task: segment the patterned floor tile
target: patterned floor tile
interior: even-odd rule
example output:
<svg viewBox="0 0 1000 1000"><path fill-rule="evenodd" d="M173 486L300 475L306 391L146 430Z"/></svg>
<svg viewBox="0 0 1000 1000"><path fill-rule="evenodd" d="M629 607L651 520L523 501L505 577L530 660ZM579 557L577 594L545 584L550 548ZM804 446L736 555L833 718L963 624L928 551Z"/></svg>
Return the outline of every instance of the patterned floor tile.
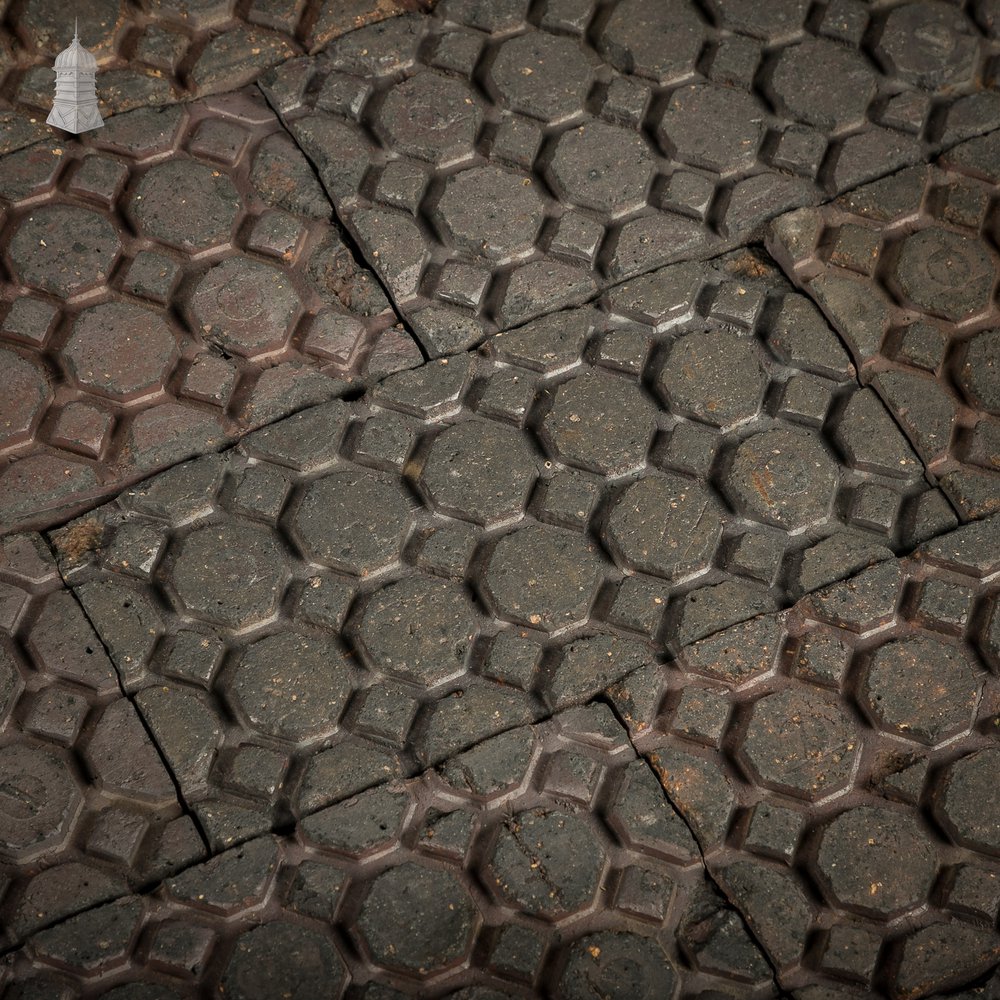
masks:
<svg viewBox="0 0 1000 1000"><path fill-rule="evenodd" d="M304 820L294 838L256 839L185 872L150 896L124 898L39 934L6 964L11 986L4 997L172 998L223 995L244 1000L272 998L450 996L463 1000L545 996L574 1000L671 997L764 998L776 996L770 970L740 919L707 882L692 835L669 805L651 769L636 757L623 731L606 706L565 711L548 723L498 736L419 778L374 789Z"/></svg>
<svg viewBox="0 0 1000 1000"><path fill-rule="evenodd" d="M988 4L967 12L937 3L811 4L641 0L485 3L480 0L446 0L431 17L404 16L348 34L315 58L293 58L262 78L263 87L317 168L338 210L430 353L445 355L477 343L485 334L591 298L599 289L673 261L708 257L759 236L762 222L786 209L812 204L1000 124L1000 96L993 90L988 62L998 50Z"/></svg>
<svg viewBox="0 0 1000 1000"><path fill-rule="evenodd" d="M911 1000L970 985L1000 961L996 924L1000 897L1000 813L995 792L1000 655L999 522L995 517L935 538L906 560L888 560L804 598L790 610L734 627L686 648L674 663L637 673L612 689L613 702L629 727L634 743L656 769L670 798L697 835L710 873L743 915L777 970L780 986L805 1000L875 996Z"/></svg>
<svg viewBox="0 0 1000 1000"><path fill-rule="evenodd" d="M611 292L601 307L564 312L493 339L483 350L387 377L360 401L326 403L246 436L236 450L177 466L54 534L64 573L95 624L190 803L217 847L271 828L394 774L412 774L488 736L588 700L615 681L695 639L794 601L796 597L956 524L956 519L874 394L857 386L847 354L816 309L762 260L744 253L713 264L672 266Z"/></svg>
<svg viewBox="0 0 1000 1000"><path fill-rule="evenodd" d="M239 5L230 0L189 0L175 5L158 0L124 3L119 0L81 0L69 9L51 0L29 0L17 4L0 2L0 156L53 135L45 123L54 95L53 58L70 44L76 18L81 42L97 59L97 89L100 109L104 118L140 107L161 106L233 90L252 82L262 71L294 55L318 51L332 39L348 31L400 13L427 9L426 0L257 0Z"/></svg>
<svg viewBox="0 0 1000 1000"><path fill-rule="evenodd" d="M205 845L193 822L179 804L174 784L132 703L123 697L115 671L100 642L72 594L62 586L53 557L40 535L17 533L0 539L0 950L16 944L33 931L102 902L145 887L205 857Z"/></svg>
<svg viewBox="0 0 1000 1000"><path fill-rule="evenodd" d="M53 525L157 469L232 441L243 431L423 360L370 273L357 266L331 223L331 208L312 171L254 89L186 106L132 111L81 140L42 143L0 159L0 240L6 248L2 268L10 282L0 289L0 396L5 400L0 430L0 530Z"/></svg>
<svg viewBox="0 0 1000 1000"><path fill-rule="evenodd" d="M959 512L968 520L1000 511L1000 311L995 294L1000 265L996 250L996 206L1000 176L1000 132L959 144L931 166L911 168L845 195L825 208L797 211L774 222L768 243L794 280L817 301L849 346L863 381L875 387Z"/></svg>

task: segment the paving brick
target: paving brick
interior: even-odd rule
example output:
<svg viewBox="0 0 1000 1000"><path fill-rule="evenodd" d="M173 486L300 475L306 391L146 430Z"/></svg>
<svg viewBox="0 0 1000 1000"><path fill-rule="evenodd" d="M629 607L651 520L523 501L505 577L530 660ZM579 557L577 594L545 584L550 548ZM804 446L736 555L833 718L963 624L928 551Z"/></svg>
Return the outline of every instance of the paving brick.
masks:
<svg viewBox="0 0 1000 1000"><path fill-rule="evenodd" d="M417 346L401 327L371 273L358 266L330 223L332 208L306 161L254 89L178 108L137 110L108 121L105 128L59 147L43 142L0 160L1 205L12 207L9 258L15 282L1 307L0 348L8 359L2 378L11 415L0 419L0 530L52 524L164 466L235 440L244 431L423 361ZM124 210L137 230L134 235L118 222Z"/></svg>
<svg viewBox="0 0 1000 1000"><path fill-rule="evenodd" d="M884 15L853 4L836 4L824 18L811 18L806 4L792 3L779 14L760 4L741 4L711 16L686 1L664 8L651 0L624 0L605 11L583 3L530 15L517 3L493 13L480 4L440 4L435 13L362 28L313 58L266 74L261 84L316 168L335 206L431 355L446 355L473 345L486 335L592 298L594 292L676 260L706 257L758 238L766 221L782 211L822 201L999 125L1000 105L982 88L983 56L996 48L972 17L920 4ZM493 280L477 282L474 294L457 294L449 274L470 264ZM910 52L905 43L909 31L936 33L942 48L923 41ZM874 59L864 48L865 39L885 32ZM930 99L941 118L925 129ZM417 213L434 226L415 226L409 213ZM963 218L959 197L951 216ZM650 102L650 86L665 88Z"/></svg>
<svg viewBox="0 0 1000 1000"><path fill-rule="evenodd" d="M172 872L203 859L207 850L136 710L123 695L103 645L72 595L64 589L45 541L37 534L9 534L0 539L0 590L3 608L0 624L0 764L4 806L0 823L0 909L3 928L0 947L11 948L36 931L96 904L155 883ZM53 931L47 953L78 966L111 959L111 951L83 959L56 951L57 932Z"/></svg>
<svg viewBox="0 0 1000 1000"><path fill-rule="evenodd" d="M983 171L980 160L998 147L996 132L958 144L929 166L911 168L840 197L824 209L804 210L777 220L769 227L768 246L798 284L811 295L849 346L863 382L874 387L905 432L911 444L964 520L985 516L996 510L996 465L986 441L996 405L993 374L996 260L982 208L995 188L996 178ZM953 69L942 52L921 51L911 71L923 80L923 73L948 77ZM894 12L900 23L948 24L948 14L928 5L914 5L911 10ZM854 256L837 250L848 230L865 234L867 267L860 268ZM960 64L972 40L961 31L947 37Z"/></svg>
<svg viewBox="0 0 1000 1000"><path fill-rule="evenodd" d="M187 3L180 7L154 0L128 11L112 0L86 2L78 11L81 43L97 58L97 91L104 119L148 105L168 105L237 89L253 81L261 72L303 52L318 50L345 32L404 13L428 9L425 0L322 0L307 10L302 0L257 0L239 13L232 2ZM45 117L52 103L51 60L70 43L73 26L58 7L47 0L31 0L16 23L0 32L0 77L5 95L0 105L0 156L24 147L46 137ZM178 72L182 63L187 63L187 73Z"/></svg>
<svg viewBox="0 0 1000 1000"><path fill-rule="evenodd" d="M96 988L108 996L192 997L203 991L246 997L317 995L414 996L442 988L459 997L530 996L556 990L563 996L584 997L625 988L631 996L654 996L668 983L692 993L717 991L776 997L766 963L734 910L709 889L693 843L646 764L639 760L607 708L593 705L486 741L441 769L376 788L309 816L288 836L258 838L187 870L144 896L125 897L35 936L5 963L13 989L86 997ZM550 789L541 779L572 759L574 774L589 775L593 795L613 799L633 830L688 839L681 861L654 854L607 829L586 801L565 798L565 781Z"/></svg>
<svg viewBox="0 0 1000 1000"><path fill-rule="evenodd" d="M943 612L952 595L962 594L962 606L992 608L997 583L983 581L976 549L996 534L996 518L970 524L917 548L909 558L891 559L804 598L786 612L765 615L683 648L672 664L632 674L607 691L639 752L651 763L672 803L694 832L709 872L749 925L773 965L778 985L798 996L927 996L946 988L968 987L997 962L1000 946L993 924L995 897L992 877L998 838L988 785L994 761L995 678L976 658L989 622ZM922 601L901 597L939 593L940 617L921 612ZM821 609L854 603L857 609L835 625ZM715 679L711 713L706 706L705 674ZM867 620L870 606L888 609L873 625ZM818 955L811 951L817 933L823 942Z"/></svg>
<svg viewBox="0 0 1000 1000"><path fill-rule="evenodd" d="M813 598L814 618L863 635L892 621L901 605L892 551L917 544L925 527L905 519L928 493L916 461L897 467L906 445L889 422L878 456L847 454L831 446L831 428L794 424L760 404L743 421L696 422L646 393L680 342L731 329L712 349L723 363L731 350L767 384L784 383L793 371L762 350L772 316L810 315L830 390L843 400L832 420L840 439L856 441L883 410L851 380L818 333L823 322L771 271L766 281L734 275L730 258L696 270L703 304L665 330L624 317L669 308L671 290L692 288L693 268L684 264L615 291L599 305L537 321L472 353L387 377L362 399L323 403L247 436L237 449L178 465L53 536L67 574L216 850L384 780L446 759L487 737L590 699L609 685L642 685L666 652L792 602L800 592L883 560L850 582ZM857 753L856 720L819 689L811 696L775 693L743 717L749 728L740 759L780 793L821 798L848 782ZM670 701L678 737L703 747L725 747L730 704L723 693ZM906 723L910 740L929 727L945 742L969 724L955 721L983 683L972 677L952 707L870 707L887 728ZM733 684L774 670L778 638L769 638L769 657L706 647L699 673ZM854 524L845 501L863 487L881 489L895 516L879 526ZM614 331L630 331L645 343L643 364L624 370L593 352ZM483 387L514 376L524 380L523 418L483 407ZM835 689L846 674L840 661L804 651L798 675ZM943 593L938 612L920 612L929 627L961 631ZM787 751L771 744L806 715ZM741 457L752 445L760 461L745 471ZM813 366L805 344L795 352L795 365ZM696 433L698 447L677 444L684 428ZM740 499L764 489L769 505ZM756 644L765 636L750 622L745 635ZM906 689L918 701L933 682Z"/></svg>

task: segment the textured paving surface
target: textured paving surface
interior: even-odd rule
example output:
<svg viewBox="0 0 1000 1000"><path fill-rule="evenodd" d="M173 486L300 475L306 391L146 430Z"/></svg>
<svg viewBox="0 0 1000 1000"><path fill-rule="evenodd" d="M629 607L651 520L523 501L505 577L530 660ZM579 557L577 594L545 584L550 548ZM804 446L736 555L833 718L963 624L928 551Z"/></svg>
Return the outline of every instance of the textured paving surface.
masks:
<svg viewBox="0 0 1000 1000"><path fill-rule="evenodd" d="M370 274L357 266L330 223L332 208L306 162L254 89L187 105L129 112L81 140L43 142L0 159L0 208L6 252L3 267L10 282L0 293L0 396L7 402L0 426L0 529L52 524L164 466L232 440L245 430L423 360Z"/></svg>
<svg viewBox="0 0 1000 1000"><path fill-rule="evenodd" d="M1000 179L1000 134L996 133L957 145L932 166L914 167L859 189L821 209L800 210L774 222L768 244L798 283L818 302L849 345L863 381L873 386L887 404L932 473L966 519L1000 511L1000 317L995 295L998 272L995 207Z"/></svg>
<svg viewBox="0 0 1000 1000"><path fill-rule="evenodd" d="M135 3L118 0L81 0L70 7L49 0L0 3L0 154L7 153L52 134L44 122L52 104L53 86L52 61L71 41L74 16L79 18L81 43L97 58L99 106L104 117L144 106L158 106L232 90L251 82L263 70L294 55L317 50L342 33L397 13L425 9L424 0L259 0L238 4L230 0L186 0L180 3L146 0Z"/></svg>
<svg viewBox="0 0 1000 1000"><path fill-rule="evenodd" d="M996 265L1000 105L995 3L603 0L445 0L434 15L395 17L325 45L346 27L418 4L301 2L82 5L97 32L101 95L118 113L99 133L34 144L63 12L35 0L0 6L0 410L0 997L13 1000L435 996L678 1000L1000 998L1000 827L996 790L1000 655ZM751 242L766 231L777 265Z"/></svg>
<svg viewBox="0 0 1000 1000"><path fill-rule="evenodd" d="M648 0L487 3L480 0L442 0L433 17L405 16L350 33L316 57L291 59L262 80L265 90L317 167L338 209L405 314L433 351L444 355L477 342L486 333L592 297L596 289L678 259L709 256L757 236L762 222L785 208L813 203L925 156L936 149L1000 125L1000 96L983 85L991 79L993 5L970 5L968 13L943 3L760 3L726 0L705 4Z"/></svg>
<svg viewBox="0 0 1000 1000"><path fill-rule="evenodd" d="M215 845L260 832L390 772L410 773L486 736L588 698L659 653L754 615L788 605L794 597L956 523L941 494L927 487L919 463L871 391L857 388L845 353L816 309L775 275L750 279L730 271L760 262L743 255L718 266L677 264L611 293L604 310L574 310L495 338L485 350L390 376L361 402L324 404L249 435L232 454L202 458L165 473L54 534L64 570Z"/></svg>
<svg viewBox="0 0 1000 1000"><path fill-rule="evenodd" d="M452 995L470 1000L546 995L568 998L702 996L775 997L770 970L737 914L716 895L706 879L692 835L667 802L653 772L636 757L626 735L605 706L567 711L544 725L499 736L410 782L386 784L308 818L293 839L259 838L184 873L150 897L122 899L36 936L28 948L8 961L8 974L31 996L177 997L218 995L251 998L373 997L408 995Z"/></svg>
<svg viewBox="0 0 1000 1000"><path fill-rule="evenodd" d="M697 835L710 872L746 919L777 970L779 983L797 996L922 996L966 984L994 966L1000 953L996 924L1000 902L1000 829L995 788L1000 660L1000 520L993 518L937 538L903 561L888 560L805 598L788 612L758 618L688 647L674 664L634 675L611 692L636 744L660 775L670 797ZM819 988L837 984L855 989L830 995Z"/></svg>
<svg viewBox="0 0 1000 1000"><path fill-rule="evenodd" d="M205 857L206 847L190 817L178 802L174 784L133 705L122 694L115 670L79 605L61 583L53 557L40 535L16 534L0 538L0 948L9 947L30 932L90 906L149 885Z"/></svg>

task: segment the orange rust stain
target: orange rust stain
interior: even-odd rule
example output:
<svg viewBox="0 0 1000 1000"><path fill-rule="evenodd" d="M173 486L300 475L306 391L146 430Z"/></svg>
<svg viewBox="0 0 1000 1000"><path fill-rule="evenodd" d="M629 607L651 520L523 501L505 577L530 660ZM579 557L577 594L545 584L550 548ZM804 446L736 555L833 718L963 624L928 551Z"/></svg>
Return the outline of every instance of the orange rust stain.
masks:
<svg viewBox="0 0 1000 1000"><path fill-rule="evenodd" d="M755 471L751 474L752 481L755 488L768 506L773 505L767 488L773 485L773 477L766 466L762 474Z"/></svg>

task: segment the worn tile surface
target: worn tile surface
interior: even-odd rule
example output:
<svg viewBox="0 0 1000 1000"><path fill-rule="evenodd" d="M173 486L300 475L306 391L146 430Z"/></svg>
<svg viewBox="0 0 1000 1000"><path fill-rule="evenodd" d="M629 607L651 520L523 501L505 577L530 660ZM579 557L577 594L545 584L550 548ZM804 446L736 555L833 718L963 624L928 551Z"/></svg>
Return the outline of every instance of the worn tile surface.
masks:
<svg viewBox="0 0 1000 1000"><path fill-rule="evenodd" d="M667 651L742 619L790 605L796 596L957 523L872 391L857 387L847 355L816 309L757 258L743 254L714 265L676 265L611 292L602 308L569 311L495 338L486 349L390 376L358 403L327 403L253 433L233 452L180 465L53 534L65 572L192 804L216 846L267 829L391 774L410 774L491 734L581 702Z"/></svg>
<svg viewBox="0 0 1000 1000"><path fill-rule="evenodd" d="M687 647L673 664L639 672L611 690L613 702L702 847L709 871L747 920L777 970L780 986L801 997L874 995L910 999L944 992L974 981L1000 959L996 926L1000 896L1000 814L995 787L1000 654L1000 521L995 517L938 537L904 561L888 560L804 598L789 611L757 618Z"/></svg>
<svg viewBox="0 0 1000 1000"><path fill-rule="evenodd" d="M2 998L420 997L695 1000L997 997L1000 830L995 787L1000 658L997 516L996 261L1000 106L995 3L620 0L445 0L434 15L397 17L329 42L346 28L423 4L405 1L83 4L106 111L132 109L78 139L51 141L41 129L64 15L45 0L0 1L0 993ZM713 256L760 237L774 215L767 239L792 284L758 248Z"/></svg>
<svg viewBox="0 0 1000 1000"><path fill-rule="evenodd" d="M132 111L80 141L38 144L0 159L0 210L6 283L0 290L0 532L19 525L50 526L166 465L232 441L240 432L422 360L418 348L403 330L372 274L358 267L331 224L331 208L313 172L254 89L186 106Z"/></svg>
<svg viewBox="0 0 1000 1000"><path fill-rule="evenodd" d="M997 198L1000 181L1000 132L959 144L931 166L911 168L843 196L824 208L799 210L774 222L768 244L796 282L817 301L846 341L864 380L882 396L930 471L965 518L976 518L1000 511L1000 307L997 301Z"/></svg>
<svg viewBox="0 0 1000 1000"><path fill-rule="evenodd" d="M154 884L165 876L203 859L207 850L193 822L177 800L175 786L132 703L123 696L115 670L75 598L62 586L52 554L37 534L13 534L0 539L0 950L17 943L32 931L102 902Z"/></svg>
<svg viewBox="0 0 1000 1000"><path fill-rule="evenodd" d="M254 840L168 881L153 896L125 898L41 934L6 963L14 996L184 997L222 995L240 998L382 997L448 995L474 1000L545 995L568 998L701 996L763 998L775 996L771 972L739 917L707 883L694 839L606 706L565 711L548 723L494 738L415 780L382 785L305 820L294 838Z"/></svg>
<svg viewBox="0 0 1000 1000"><path fill-rule="evenodd" d="M429 349L445 355L557 307L585 302L599 288L679 259L710 256L756 237L762 222L787 208L813 203L908 163L919 162L937 148L1000 125L1000 96L992 89L993 23L990 5L966 11L941 3L832 3L819 8L797 0L777 4L722 0L707 4L645 0L554 2L451 0L439 4L433 17L406 16L359 30L333 43L319 57L291 59L263 78L263 87L317 168L340 213Z"/></svg>
<svg viewBox="0 0 1000 1000"><path fill-rule="evenodd" d="M361 25L430 6L423 0L256 0L238 5L231 0L186 0L177 4L156 0L81 0L70 7L48 0L5 3L0 3L0 154L11 152L54 133L45 123L54 92L53 59L71 42L75 18L79 19L80 42L98 59L97 84L100 111L104 117L141 107L159 106L232 90L253 81L260 72L296 54L317 51L334 38Z"/></svg>

